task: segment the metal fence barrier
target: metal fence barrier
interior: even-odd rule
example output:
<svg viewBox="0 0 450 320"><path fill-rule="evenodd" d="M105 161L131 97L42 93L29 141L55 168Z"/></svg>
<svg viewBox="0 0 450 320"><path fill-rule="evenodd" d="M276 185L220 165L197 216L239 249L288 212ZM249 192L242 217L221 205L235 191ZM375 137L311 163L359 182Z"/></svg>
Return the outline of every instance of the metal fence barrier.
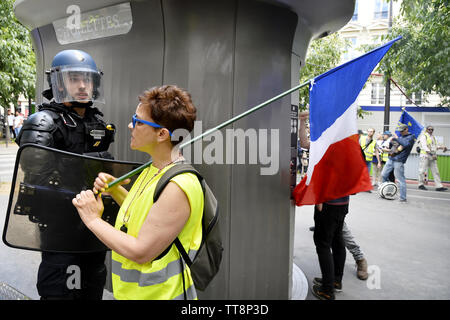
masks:
<svg viewBox="0 0 450 320"><path fill-rule="evenodd" d="M406 179L410 179L417 180L418 178L420 158L419 154L415 153L411 153L407 160L405 164L405 175ZM446 155L439 155L437 160L440 177L442 182L450 182L450 156ZM429 169L428 176L428 180L433 182L433 178Z"/></svg>

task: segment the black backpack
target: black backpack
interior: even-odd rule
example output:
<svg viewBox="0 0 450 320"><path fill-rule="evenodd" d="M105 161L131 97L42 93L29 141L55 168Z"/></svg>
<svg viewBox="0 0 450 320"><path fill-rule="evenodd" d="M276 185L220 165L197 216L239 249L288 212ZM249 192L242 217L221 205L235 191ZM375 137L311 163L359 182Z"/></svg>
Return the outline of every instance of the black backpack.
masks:
<svg viewBox="0 0 450 320"><path fill-rule="evenodd" d="M154 194L153 201L156 202L165 187L173 177L183 173L192 173L196 175L202 187L204 196L204 207L202 219L202 239L201 244L193 260L191 260L182 245L178 237L173 242L182 256L185 263L189 266L194 283L196 289L203 291L208 285L217 273L219 269L222 258L223 246L218 223L219 215L218 204L216 198L204 179L197 170L189 164L183 163L175 165L165 172L158 182ZM184 276L183 278L183 286L184 284Z"/></svg>

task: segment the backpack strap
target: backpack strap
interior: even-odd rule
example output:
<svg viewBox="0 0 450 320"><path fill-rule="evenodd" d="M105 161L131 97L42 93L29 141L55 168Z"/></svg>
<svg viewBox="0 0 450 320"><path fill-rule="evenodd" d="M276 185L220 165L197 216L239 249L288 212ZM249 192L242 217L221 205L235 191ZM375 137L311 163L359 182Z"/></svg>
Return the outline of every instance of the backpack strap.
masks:
<svg viewBox="0 0 450 320"><path fill-rule="evenodd" d="M198 171L189 164L182 162L181 164L177 164L167 170L159 180L155 189L153 199L153 203L155 203L161 194L164 189L172 178L180 174L187 173L192 173L196 175L200 182L202 186L203 192L205 192L203 182L202 184L203 178ZM157 257L153 260L157 260L161 258L167 254L173 244L175 244L178 250L189 267L192 265L192 262L181 243L178 237Z"/></svg>
<svg viewBox="0 0 450 320"><path fill-rule="evenodd" d="M182 245L178 237L174 240L173 244L174 243L175 244L178 250L181 254L184 260L189 267L191 267L192 263L192 262L189 256Z"/></svg>
<svg viewBox="0 0 450 320"><path fill-rule="evenodd" d="M189 164L185 163L176 164L165 172L158 182L156 186L153 198L153 203L155 203L164 189L171 179L180 174L185 173L192 173L196 175L199 180L203 188L202 182L203 178L198 171Z"/></svg>
<svg viewBox="0 0 450 320"><path fill-rule="evenodd" d="M370 138L369 143L366 142L368 142L367 137L365 143L366 143L365 147L363 149L364 152L367 147L368 149L368 146L375 140L371 139Z"/></svg>

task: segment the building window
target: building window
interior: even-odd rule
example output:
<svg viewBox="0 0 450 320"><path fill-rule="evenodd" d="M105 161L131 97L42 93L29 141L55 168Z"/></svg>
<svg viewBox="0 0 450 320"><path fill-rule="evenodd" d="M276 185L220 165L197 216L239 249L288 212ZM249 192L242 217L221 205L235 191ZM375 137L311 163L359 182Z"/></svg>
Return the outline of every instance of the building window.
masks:
<svg viewBox="0 0 450 320"><path fill-rule="evenodd" d="M419 92L413 93L410 98L411 98L416 105L421 105L422 103L422 93L421 91ZM406 101L406 105L411 105L412 103L409 99L405 97Z"/></svg>
<svg viewBox="0 0 450 320"><path fill-rule="evenodd" d="M374 19L387 19L388 17L388 4L386 0L375 0Z"/></svg>
<svg viewBox="0 0 450 320"><path fill-rule="evenodd" d="M385 92L385 86L381 83L372 83L371 96L371 104L384 104Z"/></svg>
<svg viewBox="0 0 450 320"><path fill-rule="evenodd" d="M353 21L357 21L358 19L358 0L356 0L355 5L355 9L351 20Z"/></svg>

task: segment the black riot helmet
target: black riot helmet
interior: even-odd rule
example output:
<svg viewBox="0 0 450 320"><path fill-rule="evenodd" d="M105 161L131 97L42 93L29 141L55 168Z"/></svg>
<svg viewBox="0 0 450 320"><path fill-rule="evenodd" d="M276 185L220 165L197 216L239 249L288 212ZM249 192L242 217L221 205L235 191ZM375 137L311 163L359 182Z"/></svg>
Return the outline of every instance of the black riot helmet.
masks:
<svg viewBox="0 0 450 320"><path fill-rule="evenodd" d="M54 57L52 62L51 69L47 71L49 84L50 84L53 97L57 103L72 102L84 103L91 102L97 102L104 103L101 78L103 73L99 71L95 62L89 54L80 50L63 50Z"/></svg>

